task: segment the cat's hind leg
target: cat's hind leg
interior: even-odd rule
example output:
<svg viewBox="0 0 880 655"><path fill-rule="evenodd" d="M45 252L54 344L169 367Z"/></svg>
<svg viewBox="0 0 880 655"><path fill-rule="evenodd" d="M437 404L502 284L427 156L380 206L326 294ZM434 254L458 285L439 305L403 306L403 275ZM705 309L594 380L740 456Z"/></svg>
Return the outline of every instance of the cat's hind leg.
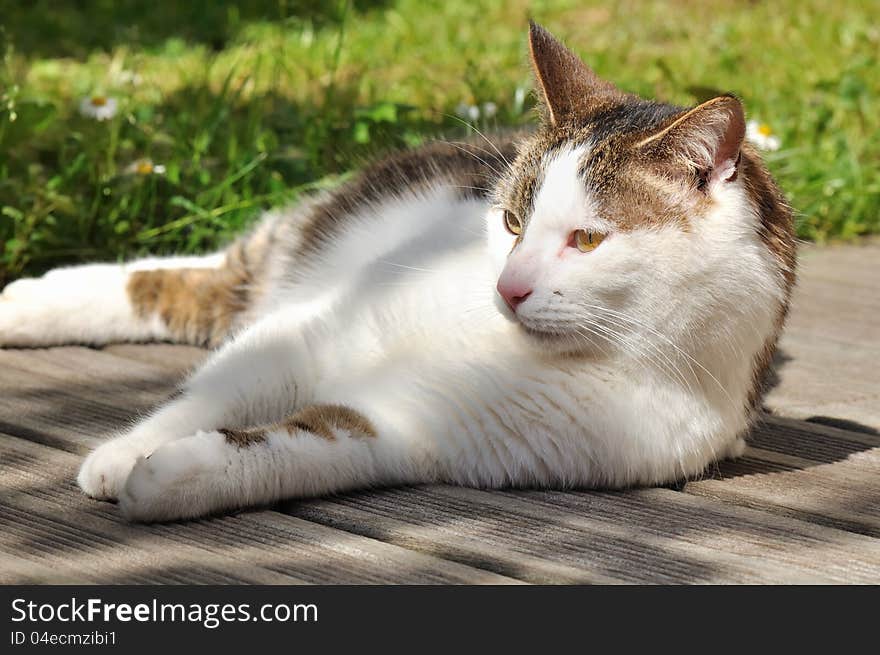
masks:
<svg viewBox="0 0 880 655"><path fill-rule="evenodd" d="M55 269L38 278L20 279L9 284L0 293L0 347L35 347L70 344L101 345L114 342L163 340L196 345L216 345L226 336L262 291L265 264L272 225L266 222L253 233L239 240L221 253L196 257L149 258L122 264L93 264Z"/></svg>
<svg viewBox="0 0 880 655"><path fill-rule="evenodd" d="M224 254L205 257L150 259L124 264L92 264L51 270L41 277L21 279L8 284L0 296L0 347L35 347L70 344L101 345L114 342L163 340L199 344L212 342L223 329L222 325L239 306L235 288L240 282L227 273Z"/></svg>

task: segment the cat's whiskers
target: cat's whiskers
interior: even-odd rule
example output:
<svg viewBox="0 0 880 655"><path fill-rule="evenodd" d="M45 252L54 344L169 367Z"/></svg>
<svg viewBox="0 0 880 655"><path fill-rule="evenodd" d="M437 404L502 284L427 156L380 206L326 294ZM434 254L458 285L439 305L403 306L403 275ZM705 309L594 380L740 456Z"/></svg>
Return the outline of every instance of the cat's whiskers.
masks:
<svg viewBox="0 0 880 655"><path fill-rule="evenodd" d="M580 335L584 337L588 342L591 345L595 348L598 348L607 358L609 355L608 350L601 343L601 341L598 342L592 339L589 335L590 333L598 338L602 338L590 329L586 327L587 333L584 333L581 328L575 328L575 332Z"/></svg>
<svg viewBox="0 0 880 655"><path fill-rule="evenodd" d="M601 318L613 327L621 328L627 331L626 338L628 343L633 343L637 341L639 345L650 348L651 353L655 353L660 356L664 362L659 362L655 356L651 358L655 364L668 373L673 372L679 381L690 391L694 391L691 381L684 373L672 357L656 344L646 338L637 332L632 330L632 326L606 315ZM693 369L689 367L693 380L698 383L698 379ZM670 378L672 381L672 374Z"/></svg>
<svg viewBox="0 0 880 655"><path fill-rule="evenodd" d="M445 185L449 188L462 189L474 190L489 193L491 192L491 189L485 187L481 187L466 185L456 185L451 184Z"/></svg>
<svg viewBox="0 0 880 655"><path fill-rule="evenodd" d="M607 316L603 318L612 324L611 326L594 323L578 322L577 327L590 329L595 335L597 330L605 332L608 340L623 346L635 361L640 357L646 358L660 370L673 379L673 372L690 391L694 391L689 381L673 360L661 349L654 344L629 330L630 326L609 320ZM666 366L649 352L645 352L639 345L648 347L662 357L666 361ZM612 330L614 326L628 329L628 334L624 335ZM558 303L554 306L556 311L564 310L567 305ZM568 308L576 311L577 305L567 303ZM641 344L633 342L633 338L641 338ZM542 314L538 313L537 317L542 319Z"/></svg>
<svg viewBox="0 0 880 655"><path fill-rule="evenodd" d="M676 443L677 463L680 470L682 479L687 479L687 470L684 463L685 461L685 454L681 452L680 444ZM716 450L708 436L699 435L699 437L709 449L712 454L712 460L717 462L718 456ZM680 377L687 385L687 381L681 373L680 369L673 364L673 367ZM659 369L669 375L669 372L665 370L666 369L662 367ZM627 347L621 343L625 347Z"/></svg>
<svg viewBox="0 0 880 655"><path fill-rule="evenodd" d="M673 373L677 374L680 381L690 389L690 385L687 380L670 360L668 366L664 366L660 361L624 335L613 330L609 327L596 323L581 322L576 324L575 330L586 329L595 336L599 337L612 344L616 344L621 347L631 360L645 367L645 362L640 360L646 359L660 371L671 379L675 379ZM546 312L540 312L532 317L541 321ZM550 320L550 324L542 327L551 329L559 324ZM650 346L659 351L653 344L646 341L646 345ZM568 328L568 324L563 325Z"/></svg>
<svg viewBox="0 0 880 655"><path fill-rule="evenodd" d="M616 321L617 326L629 330L647 343L651 343L659 352L663 352L656 343L654 344L638 333L632 330L633 326L642 328L659 337L680 353L689 357L686 352L681 349L667 337L643 322L609 308L596 305L587 304L586 306L599 312L604 320L614 323ZM699 382L699 378L696 372L691 365L688 358L685 362L694 380ZM668 360L668 355L664 354Z"/></svg>
<svg viewBox="0 0 880 655"><path fill-rule="evenodd" d="M511 166L511 162L506 157L496 144L492 141L481 131L473 124L457 116L447 114L443 115L456 120L457 120L480 136L483 140L495 150L498 155L507 166Z"/></svg>
<svg viewBox="0 0 880 655"><path fill-rule="evenodd" d="M442 272L441 271L408 265L406 265L386 260L379 260L379 263L400 268L415 271L428 273L435 274Z"/></svg>
<svg viewBox="0 0 880 655"><path fill-rule="evenodd" d="M628 328L637 327L642 329L659 338L684 358L689 370L696 380L700 380L696 372L691 365L691 363L696 364L700 369L704 371L711 377L715 379L711 372L707 369L689 353L680 347L666 335L646 323L627 314L622 313L609 308L598 305L587 304L586 306L600 313L605 320L610 321L624 321L620 325ZM645 335L638 335L644 339ZM639 334L635 330L634 334ZM721 383L715 380L719 385Z"/></svg>
<svg viewBox="0 0 880 655"><path fill-rule="evenodd" d="M484 159L462 146L466 145L471 147L471 144L463 144L459 142L444 141L442 142L453 147L470 156L495 173L496 176L503 177L503 173ZM486 152L485 149L480 148L477 146L472 146Z"/></svg>
<svg viewBox="0 0 880 655"><path fill-rule="evenodd" d="M699 379L690 364L691 363L695 364L698 368L705 372L726 397L733 407L738 406L726 388L717 378L714 374L710 371L699 361L676 344L669 338L650 326L632 317L610 309L596 305L586 305L595 310L618 317L622 320L627 321L650 332L667 343L688 361L688 366L694 375L695 379Z"/></svg>
<svg viewBox="0 0 880 655"><path fill-rule="evenodd" d="M655 345L643 339L637 341L633 338L638 336L631 332L627 335L617 332L608 326L597 323L587 324L581 322L580 327L591 327L595 333L603 334L611 343L615 343L622 347L629 356L631 360L646 367L646 360L672 381L679 381L690 390L692 390L691 384L671 359L664 357L665 362L660 360L650 351L646 351L643 347L649 347L655 352L664 355Z"/></svg>

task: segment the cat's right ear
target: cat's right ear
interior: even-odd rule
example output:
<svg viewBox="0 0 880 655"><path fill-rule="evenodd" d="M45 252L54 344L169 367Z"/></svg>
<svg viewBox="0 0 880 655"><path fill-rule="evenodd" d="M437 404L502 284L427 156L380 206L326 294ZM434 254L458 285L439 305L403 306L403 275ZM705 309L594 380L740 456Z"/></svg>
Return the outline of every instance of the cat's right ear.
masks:
<svg viewBox="0 0 880 655"><path fill-rule="evenodd" d="M725 181L735 181L740 158L740 150L745 137L746 125L743 107L740 101L731 94L709 100L673 119L671 123L636 144L646 158L683 161L690 173L695 175L702 185L716 180Z"/></svg>
<svg viewBox="0 0 880 655"><path fill-rule="evenodd" d="M602 108L619 102L626 95L611 83L601 79L574 54L549 32L535 22L530 20L529 40L530 56L536 79L538 91L542 97L548 120L553 125L584 120Z"/></svg>

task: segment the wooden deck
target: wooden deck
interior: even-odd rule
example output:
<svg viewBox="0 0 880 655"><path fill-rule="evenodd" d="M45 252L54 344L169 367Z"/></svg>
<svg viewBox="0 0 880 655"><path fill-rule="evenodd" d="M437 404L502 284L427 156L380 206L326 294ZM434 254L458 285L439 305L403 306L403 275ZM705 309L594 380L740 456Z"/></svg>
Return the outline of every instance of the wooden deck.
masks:
<svg viewBox="0 0 880 655"><path fill-rule="evenodd" d="M723 464L679 490L660 488L613 492L490 492L441 486L396 489L284 504L275 508L186 523L145 526L122 522L113 505L87 500L75 486L74 475L82 455L106 434L165 398L180 375L205 356L199 349L166 345L120 345L97 350L72 346L42 350L0 350L0 583L618 583L880 583L880 250L877 245L805 249L801 282L778 360L778 382L766 400L768 412L753 432L745 458Z"/></svg>

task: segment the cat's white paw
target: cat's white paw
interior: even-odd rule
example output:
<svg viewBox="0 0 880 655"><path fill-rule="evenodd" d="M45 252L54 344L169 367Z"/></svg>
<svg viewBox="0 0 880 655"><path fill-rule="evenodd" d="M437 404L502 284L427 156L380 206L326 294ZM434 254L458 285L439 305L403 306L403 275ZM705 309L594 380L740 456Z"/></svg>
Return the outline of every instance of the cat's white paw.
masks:
<svg viewBox="0 0 880 655"><path fill-rule="evenodd" d="M138 457L144 455L134 444L127 440L119 438L104 443L87 456L82 465L77 477L77 483L86 494L94 498L104 500L113 500L117 498Z"/></svg>
<svg viewBox="0 0 880 655"><path fill-rule="evenodd" d="M128 520L145 522L172 520L200 516L217 509L216 504L228 482L224 474L228 461L227 456L230 449L224 436L215 431L198 433L194 436L167 443L158 448L151 456L138 458L119 495L119 508Z"/></svg>

